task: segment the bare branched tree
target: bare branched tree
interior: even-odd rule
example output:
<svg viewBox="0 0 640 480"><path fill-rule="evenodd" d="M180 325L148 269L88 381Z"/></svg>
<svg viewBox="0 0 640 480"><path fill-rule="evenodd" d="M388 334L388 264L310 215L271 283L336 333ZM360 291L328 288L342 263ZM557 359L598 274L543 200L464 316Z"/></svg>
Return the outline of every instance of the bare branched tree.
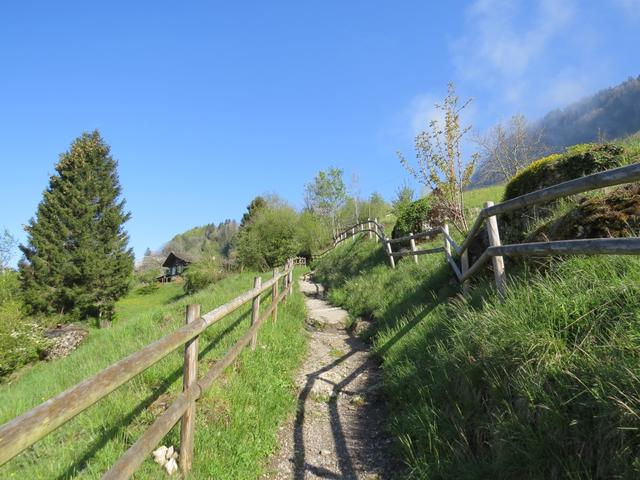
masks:
<svg viewBox="0 0 640 480"><path fill-rule="evenodd" d="M7 269L15 251L17 245L17 241L10 233L6 228L0 234L0 273Z"/></svg>
<svg viewBox="0 0 640 480"><path fill-rule="evenodd" d="M415 147L417 162L416 168L398 151L398 155L401 163L412 176L430 190L435 200L434 208L438 209L443 216L451 221L455 228L464 234L468 229L464 205L463 191L469 185L476 161L478 155L472 154L468 162L463 161L460 147L462 138L470 131L471 126L462 127L460 123L460 113L470 104L471 99L460 104L459 99L455 92L455 85L449 82L447 95L442 104L437 104L436 108L444 114L444 121L434 120L430 121L427 129L419 133L415 139Z"/></svg>
<svg viewBox="0 0 640 480"><path fill-rule="evenodd" d="M512 178L516 173L536 159L545 154L548 150L543 141L543 130L532 128L523 115L514 115L506 125L499 123L495 126L484 136L476 135L473 140L482 149L480 170L485 178L494 179L498 181L506 181Z"/></svg>
<svg viewBox="0 0 640 480"><path fill-rule="evenodd" d="M353 173L351 179L350 187L349 188L349 192L353 199L355 208L355 223L358 223L360 218L359 199L360 194L359 177L357 173Z"/></svg>
<svg viewBox="0 0 640 480"><path fill-rule="evenodd" d="M347 190L342 177L343 172L340 168L331 167L326 171L319 171L313 181L305 186L305 204L307 209L329 220L334 234L337 229L337 216L340 209L347 200Z"/></svg>

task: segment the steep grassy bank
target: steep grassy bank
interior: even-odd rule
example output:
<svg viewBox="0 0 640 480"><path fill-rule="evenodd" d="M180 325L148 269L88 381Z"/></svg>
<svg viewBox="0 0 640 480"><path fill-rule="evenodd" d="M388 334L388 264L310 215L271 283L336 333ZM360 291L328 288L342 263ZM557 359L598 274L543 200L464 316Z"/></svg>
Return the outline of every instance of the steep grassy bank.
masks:
<svg viewBox="0 0 640 480"><path fill-rule="evenodd" d="M640 260L632 257L573 258L538 273L521 272L517 279L511 278L507 298L499 302L492 291L490 277L477 279L472 298L467 301L456 295L457 288L441 256L422 256L417 267L408 258L391 271L377 243L357 240L335 250L315 265L318 279L330 288L330 299L356 315L369 315L375 318L372 340L383 365L383 381L390 408L390 427L398 440L397 447L408 467L408 478L638 478L640 467Z"/></svg>
<svg viewBox="0 0 640 480"><path fill-rule="evenodd" d="M295 408L293 375L305 351L303 328L304 305L301 297L294 288L295 295L279 311L278 323L267 322L260 330L257 352L245 351L236 363L197 405L194 470L190 478L201 479L215 478L246 479L259 477L266 457L276 448L278 424ZM164 409L181 389L182 375L182 349L179 349L1 468L0 478L99 478L109 467ZM203 311L208 311L251 288L253 273L234 275L192 296L182 296L170 285L149 296L129 297L118 304L119 320L113 328L93 331L85 344L68 357L48 363L38 363L21 374L16 381L0 386L0 422L5 422L180 326L184 323L184 308L187 303L201 303ZM200 375L245 332L250 322L249 305L208 329L200 338ZM148 459L135 478L159 478L162 474L156 464ZM175 427L163 443L177 446L179 442L179 427Z"/></svg>

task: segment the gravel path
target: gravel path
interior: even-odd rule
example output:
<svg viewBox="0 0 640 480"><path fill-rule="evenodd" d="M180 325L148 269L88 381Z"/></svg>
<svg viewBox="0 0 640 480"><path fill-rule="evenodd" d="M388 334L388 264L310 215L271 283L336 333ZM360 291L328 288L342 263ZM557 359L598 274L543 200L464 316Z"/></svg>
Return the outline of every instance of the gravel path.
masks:
<svg viewBox="0 0 640 480"><path fill-rule="evenodd" d="M296 380L299 390L297 415L280 433L280 451L272 460L267 478L274 480L287 479L392 479L393 465L390 459L391 440L383 429L384 411L379 392L379 372L375 363L370 359L367 344L345 330L346 311L330 305L324 300L322 287L301 278L300 289L305 294L308 314L307 325L310 336L308 356Z"/></svg>

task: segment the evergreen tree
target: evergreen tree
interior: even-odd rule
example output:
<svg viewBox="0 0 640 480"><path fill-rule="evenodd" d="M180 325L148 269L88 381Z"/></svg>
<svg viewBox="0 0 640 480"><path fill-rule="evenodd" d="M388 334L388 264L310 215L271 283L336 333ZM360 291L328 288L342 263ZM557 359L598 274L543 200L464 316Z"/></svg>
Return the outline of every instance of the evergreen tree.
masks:
<svg viewBox="0 0 640 480"><path fill-rule="evenodd" d="M103 140L98 131L83 134L73 142L69 151L62 154L38 207L36 216L25 228L28 234L28 244L20 246L25 258L20 267L25 300L34 312L51 313L69 313L81 318L96 317L102 321L111 321L116 300L128 291L133 268L133 251L127 247L128 237L122 226L130 217L130 213L124 211L124 200L120 199L121 189L117 173L117 163L109 154L109 147Z"/></svg>
<svg viewBox="0 0 640 480"><path fill-rule="evenodd" d="M251 223L251 222L260 211L267 207L267 203L265 199L260 196L256 196L250 203L247 207L247 211L243 214L240 225L240 229Z"/></svg>

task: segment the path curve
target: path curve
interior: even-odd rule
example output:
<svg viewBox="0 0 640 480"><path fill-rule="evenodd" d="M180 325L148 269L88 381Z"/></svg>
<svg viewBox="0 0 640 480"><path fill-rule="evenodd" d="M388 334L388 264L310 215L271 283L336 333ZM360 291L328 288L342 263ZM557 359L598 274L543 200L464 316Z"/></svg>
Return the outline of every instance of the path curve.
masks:
<svg viewBox="0 0 640 480"><path fill-rule="evenodd" d="M301 291L306 297L307 315L306 326L310 336L307 358L297 377L298 403L296 418L280 430L280 451L272 460L267 478L274 480L295 479L388 479L393 477L393 468L390 459L391 440L384 428L384 410L379 387L379 369L370 357L368 346L358 337L347 332L345 325L348 315L345 310L332 306L325 301L322 287L302 277L299 283Z"/></svg>

